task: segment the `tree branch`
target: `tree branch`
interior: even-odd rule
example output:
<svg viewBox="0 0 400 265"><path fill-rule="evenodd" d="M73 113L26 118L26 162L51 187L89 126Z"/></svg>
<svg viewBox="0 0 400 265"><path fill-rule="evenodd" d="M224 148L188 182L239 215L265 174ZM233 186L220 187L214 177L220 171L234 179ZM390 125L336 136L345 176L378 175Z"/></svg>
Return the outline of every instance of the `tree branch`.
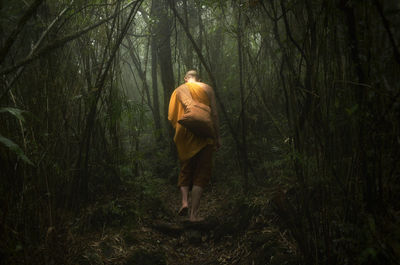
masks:
<svg viewBox="0 0 400 265"><path fill-rule="evenodd" d="M186 35L192 44L203 66L208 74L217 99L220 106L222 112L226 120L231 132L235 140L238 141L236 132L232 126L230 121L228 117L229 117L225 108L219 96L217 89L216 79L215 78L211 71L210 67L207 63L200 49L197 45L190 32L187 26L184 22L183 20L178 13L174 5L174 2L170 0L170 5L173 12L175 16L176 17L183 28L186 34Z"/></svg>
<svg viewBox="0 0 400 265"><path fill-rule="evenodd" d="M382 21L384 27L388 35L390 42L392 45L393 50L395 59L398 64L400 64L400 53L394 37L392 32L391 32L389 20L385 17L381 3L380 4L379 0L374 0L373 2L377 9Z"/></svg>
<svg viewBox="0 0 400 265"><path fill-rule="evenodd" d="M53 27L55 24L64 14L69 8L69 6L63 9L60 13L50 24L45 31L44 31L39 39L31 50L28 56L32 56L32 55L40 46L42 42L45 37ZM17 73L13 78L10 83L8 83L6 88L5 90L0 97L0 101L5 97L10 90L14 83L19 77L22 73L25 67L21 66L17 71ZM71 0L70 4L71 6L74 0Z"/></svg>
<svg viewBox="0 0 400 265"><path fill-rule="evenodd" d="M13 66L4 69L0 71L0 75L8 74L14 71L20 67L29 63L35 60L53 50L58 48L63 45L75 39L96 28L100 26L106 22L114 18L121 12L133 4L139 1L132 1L117 12L93 25L87 27L82 30L64 37L53 42L41 49L35 54L29 54L26 58L19 61Z"/></svg>
<svg viewBox="0 0 400 265"><path fill-rule="evenodd" d="M33 15L44 0L36 0L30 5L28 9L18 22L17 26L10 34L5 42L4 46L0 49L0 65L4 60L15 41L18 35L22 30L24 26L28 21L32 15Z"/></svg>

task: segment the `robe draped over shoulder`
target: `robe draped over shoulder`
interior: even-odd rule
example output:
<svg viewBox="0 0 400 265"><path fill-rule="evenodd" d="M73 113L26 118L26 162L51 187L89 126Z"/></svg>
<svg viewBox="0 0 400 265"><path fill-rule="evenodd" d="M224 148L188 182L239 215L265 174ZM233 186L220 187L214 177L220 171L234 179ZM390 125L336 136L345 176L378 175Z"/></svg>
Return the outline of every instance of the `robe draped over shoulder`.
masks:
<svg viewBox="0 0 400 265"><path fill-rule="evenodd" d="M214 144L214 140L211 138L200 137L195 135L189 130L179 124L178 121L184 114L184 107L181 101L181 90L178 88L174 90L171 96L169 104L168 119L171 123L175 130L174 141L176 145L179 159L182 161L186 161L198 153L202 149L207 145ZM196 101L210 106L210 100L207 94L201 86L195 83L189 82L186 84L189 89L192 98Z"/></svg>

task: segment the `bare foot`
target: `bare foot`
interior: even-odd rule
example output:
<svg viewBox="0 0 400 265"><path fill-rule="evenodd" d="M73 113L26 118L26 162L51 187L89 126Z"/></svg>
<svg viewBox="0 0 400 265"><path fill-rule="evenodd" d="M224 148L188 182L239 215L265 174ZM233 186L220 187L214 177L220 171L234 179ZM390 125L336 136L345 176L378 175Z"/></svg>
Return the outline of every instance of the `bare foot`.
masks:
<svg viewBox="0 0 400 265"><path fill-rule="evenodd" d="M181 216L187 216L188 214L188 205L182 205L182 206L178 212L178 215Z"/></svg>

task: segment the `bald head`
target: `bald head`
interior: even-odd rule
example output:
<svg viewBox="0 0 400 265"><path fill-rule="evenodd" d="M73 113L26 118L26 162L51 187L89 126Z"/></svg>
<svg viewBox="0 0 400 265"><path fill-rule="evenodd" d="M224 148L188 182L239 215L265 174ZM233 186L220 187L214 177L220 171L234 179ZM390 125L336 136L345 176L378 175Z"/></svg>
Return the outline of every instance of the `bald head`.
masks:
<svg viewBox="0 0 400 265"><path fill-rule="evenodd" d="M187 83L189 80L199 81L199 76L197 72L198 71L192 70L191 70L187 72L184 78L184 79Z"/></svg>

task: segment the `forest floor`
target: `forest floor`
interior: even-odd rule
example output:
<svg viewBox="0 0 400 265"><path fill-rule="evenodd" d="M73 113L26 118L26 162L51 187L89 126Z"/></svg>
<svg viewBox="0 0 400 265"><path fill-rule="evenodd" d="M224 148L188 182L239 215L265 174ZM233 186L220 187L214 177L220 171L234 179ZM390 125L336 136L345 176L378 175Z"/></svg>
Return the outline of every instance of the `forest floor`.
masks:
<svg viewBox="0 0 400 265"><path fill-rule="evenodd" d="M74 225L76 231L71 231L69 236L70 240L68 263L73 264L100 264L147 265L170 264L185 265L194 264L198 265L215 264L296 264L296 248L288 239L288 235L277 228L276 221L265 201L265 192L261 199L254 195L250 200L229 191L226 186L217 184L206 190L203 196L200 209L201 215L206 217L206 221L196 224L190 223L186 217L179 217L177 213L180 202L180 194L178 188L171 185L159 185L159 191L155 197L151 198L144 195L141 210L137 210L138 194L128 188L116 197L110 198L88 210L86 214Z"/></svg>

